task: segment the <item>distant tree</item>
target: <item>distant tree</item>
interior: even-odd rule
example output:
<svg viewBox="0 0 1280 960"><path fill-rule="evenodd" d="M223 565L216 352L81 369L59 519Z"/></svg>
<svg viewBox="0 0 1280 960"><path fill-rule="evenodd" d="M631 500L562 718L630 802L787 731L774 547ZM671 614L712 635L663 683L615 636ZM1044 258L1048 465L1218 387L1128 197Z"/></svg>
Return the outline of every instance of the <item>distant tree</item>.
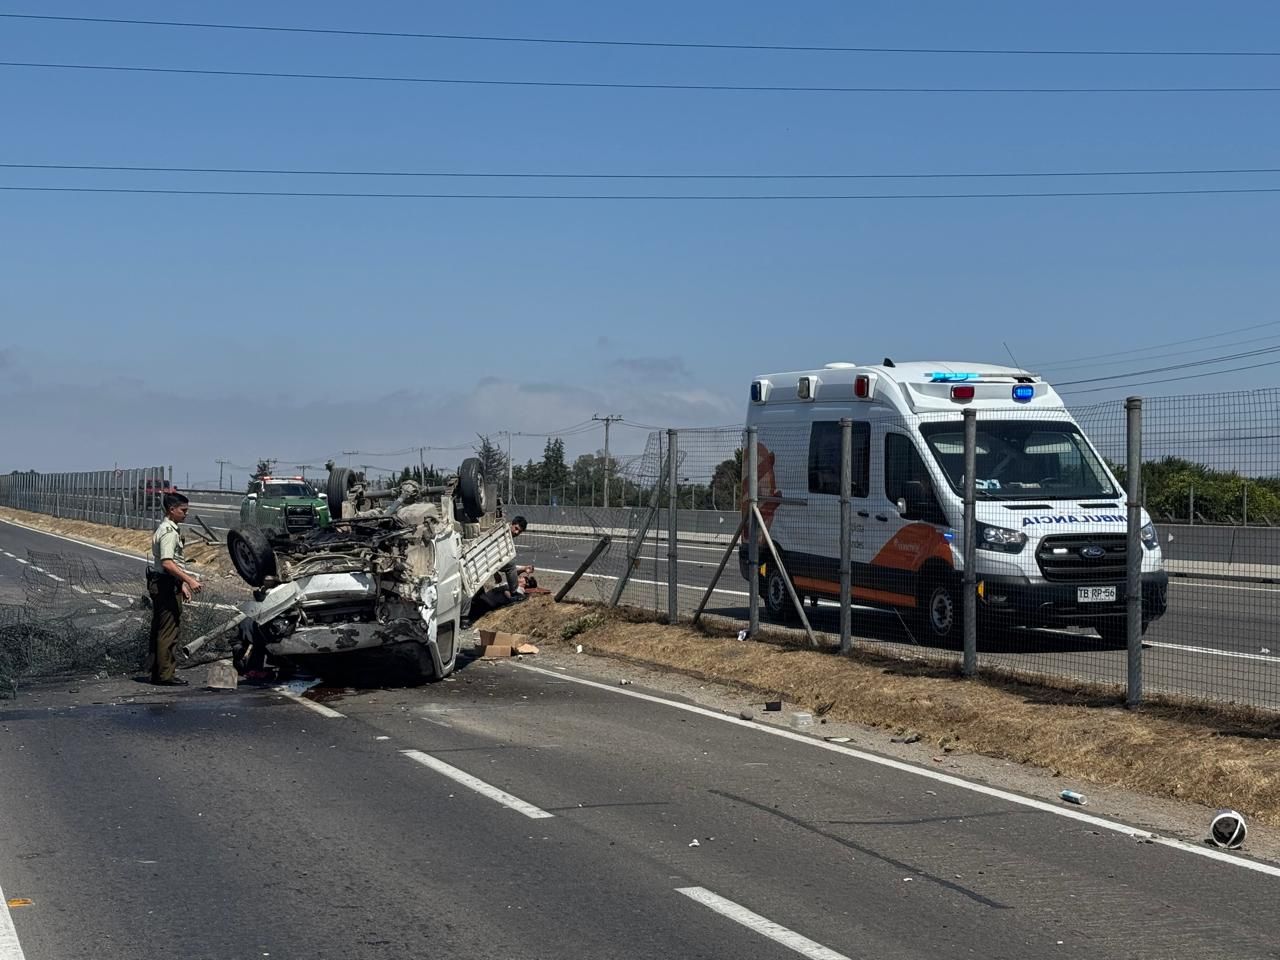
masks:
<svg viewBox="0 0 1280 960"><path fill-rule="evenodd" d="M550 491L557 491L557 496L567 485L569 477L569 471L565 458L565 448L563 439L555 438L547 440L540 472L542 485Z"/></svg>
<svg viewBox="0 0 1280 960"><path fill-rule="evenodd" d="M743 448L735 449L734 457L721 462L714 470L710 486L711 504L717 510L733 510L738 508L738 497L742 482Z"/></svg>
<svg viewBox="0 0 1280 960"><path fill-rule="evenodd" d="M472 448L481 463L482 473L487 482L497 484L499 488L505 490L505 483L508 470L508 458L498 445L494 444L487 436L478 435L479 443Z"/></svg>

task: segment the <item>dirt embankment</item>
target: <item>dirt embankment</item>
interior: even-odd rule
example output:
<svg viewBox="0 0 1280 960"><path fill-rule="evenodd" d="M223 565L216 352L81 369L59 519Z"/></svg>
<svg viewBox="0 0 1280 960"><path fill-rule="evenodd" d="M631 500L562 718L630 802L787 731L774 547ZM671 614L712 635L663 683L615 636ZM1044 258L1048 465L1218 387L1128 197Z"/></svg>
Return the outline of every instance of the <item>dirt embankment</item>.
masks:
<svg viewBox="0 0 1280 960"><path fill-rule="evenodd" d="M916 733L938 749L980 754L1044 768L1075 784L1110 785L1164 798L1235 808L1265 824L1280 824L1280 716L1158 706L1130 712L1109 699L1020 684L965 681L941 669L905 662L864 660L771 642L739 642L734 636L653 622L645 613L572 603L556 604L540 596L485 617L484 625L530 634L538 644L571 646L582 643L584 651L641 663L748 690L765 698L781 697L797 707L834 720Z"/></svg>
<svg viewBox="0 0 1280 960"><path fill-rule="evenodd" d="M150 555L152 531L124 529L80 520L62 519L43 514L0 507L0 518L14 521L33 528L145 556ZM223 543L208 544L189 531L185 534L185 555L188 561L208 573L230 576L235 574Z"/></svg>

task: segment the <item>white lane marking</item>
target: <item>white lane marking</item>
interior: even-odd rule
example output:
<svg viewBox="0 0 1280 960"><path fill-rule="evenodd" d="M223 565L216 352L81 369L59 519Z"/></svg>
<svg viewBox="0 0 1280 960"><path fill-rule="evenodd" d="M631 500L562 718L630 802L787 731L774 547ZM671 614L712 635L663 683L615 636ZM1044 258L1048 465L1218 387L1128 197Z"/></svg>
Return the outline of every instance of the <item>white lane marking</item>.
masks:
<svg viewBox="0 0 1280 960"><path fill-rule="evenodd" d="M782 729L722 714L699 706L672 701L653 695L629 690L518 662L515 667L562 681L566 680L612 693L642 700L775 736L918 776L1000 800L1116 832L1134 838L1146 840L1187 853L1280 878L1280 867L1231 854L1219 849L1199 846L1175 839L1160 837L1136 827L967 780L948 774Z"/></svg>
<svg viewBox="0 0 1280 960"><path fill-rule="evenodd" d="M0 960L25 960L25 956L19 941L12 918L10 909L2 889L0 889Z"/></svg>
<svg viewBox="0 0 1280 960"><path fill-rule="evenodd" d="M29 561L26 559L18 557L15 557L18 563L25 565L29 565Z"/></svg>
<svg viewBox="0 0 1280 960"><path fill-rule="evenodd" d="M1180 644L1143 640L1144 645L1152 647L1200 654L1274 663L1280 663L1280 656L1271 656Z"/></svg>
<svg viewBox="0 0 1280 960"><path fill-rule="evenodd" d="M1170 580L1170 587L1176 586L1180 588L1185 587L1191 589L1212 589L1257 592L1273 594L1280 593L1280 589L1269 587L1259 587L1237 586L1226 584L1199 582L1192 582L1181 578Z"/></svg>
<svg viewBox="0 0 1280 960"><path fill-rule="evenodd" d="M845 955L839 953L749 910L702 887L686 887L675 889L680 893L718 913L812 960L851 960Z"/></svg>
<svg viewBox="0 0 1280 960"><path fill-rule="evenodd" d="M481 780L428 754L415 750L401 750L403 755L487 797L532 819L554 818L554 814L547 812Z"/></svg>
<svg viewBox="0 0 1280 960"><path fill-rule="evenodd" d="M149 558L141 555L123 552L109 548L84 540L48 531L12 520L0 518L0 522L34 533L74 543L127 559L144 562L148 562Z"/></svg>
<svg viewBox="0 0 1280 960"><path fill-rule="evenodd" d="M652 585L666 587L666 581L659 581L638 579L633 577L629 580L629 584ZM732 591L718 588L712 592L716 593L740 597L750 597L746 591ZM617 577L608 575L587 573L582 577L602 580L617 581ZM575 571L559 570L548 568L538 568L546 573L562 575L570 575ZM698 586L678 584L678 589L705 592L706 586Z"/></svg>
<svg viewBox="0 0 1280 960"><path fill-rule="evenodd" d="M345 718L344 714L302 696L278 687L274 692L286 698L302 705L328 718Z"/></svg>

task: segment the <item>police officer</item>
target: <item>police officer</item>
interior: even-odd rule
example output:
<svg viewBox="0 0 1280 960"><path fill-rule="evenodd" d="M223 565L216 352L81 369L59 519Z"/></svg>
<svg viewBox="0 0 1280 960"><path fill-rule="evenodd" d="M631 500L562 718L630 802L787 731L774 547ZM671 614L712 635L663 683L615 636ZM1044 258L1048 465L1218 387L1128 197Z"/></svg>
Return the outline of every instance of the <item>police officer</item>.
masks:
<svg viewBox="0 0 1280 960"><path fill-rule="evenodd" d="M165 494L162 501L166 517L153 533L152 556L147 573L147 588L152 604L150 639L151 683L160 685L185 686L189 681L176 676L176 647L178 642L183 603L202 589L201 581L185 569L184 540L180 525L185 521L189 502L187 496L174 492Z"/></svg>

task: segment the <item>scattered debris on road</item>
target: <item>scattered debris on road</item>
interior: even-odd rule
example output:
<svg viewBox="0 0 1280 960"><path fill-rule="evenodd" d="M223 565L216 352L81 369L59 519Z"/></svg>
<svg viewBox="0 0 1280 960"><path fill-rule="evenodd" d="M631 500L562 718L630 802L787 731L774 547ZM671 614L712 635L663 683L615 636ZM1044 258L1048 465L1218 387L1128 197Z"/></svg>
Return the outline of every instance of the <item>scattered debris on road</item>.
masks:
<svg viewBox="0 0 1280 960"><path fill-rule="evenodd" d="M1079 792L1070 789L1066 789L1060 792L1060 798L1070 803L1084 806L1087 802L1085 795Z"/></svg>
<svg viewBox="0 0 1280 960"><path fill-rule="evenodd" d="M1237 849L1243 845L1247 834L1247 826L1244 818L1240 813L1232 809L1223 808L1217 811L1212 819L1209 832L1209 842L1216 846L1224 847L1228 849Z"/></svg>

